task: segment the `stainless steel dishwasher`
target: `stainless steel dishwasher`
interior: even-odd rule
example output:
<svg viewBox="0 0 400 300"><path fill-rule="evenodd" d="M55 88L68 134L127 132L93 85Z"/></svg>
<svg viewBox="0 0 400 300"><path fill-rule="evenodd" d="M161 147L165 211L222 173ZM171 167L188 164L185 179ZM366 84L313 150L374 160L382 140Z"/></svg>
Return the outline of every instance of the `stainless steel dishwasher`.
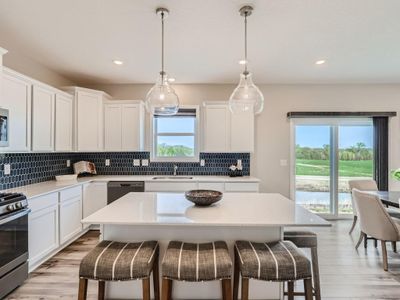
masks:
<svg viewBox="0 0 400 300"><path fill-rule="evenodd" d="M107 189L108 194L107 199L107 204L109 204L127 194L127 193L134 192L144 192L145 188L145 185L143 181L110 181L112 182L108 182Z"/></svg>

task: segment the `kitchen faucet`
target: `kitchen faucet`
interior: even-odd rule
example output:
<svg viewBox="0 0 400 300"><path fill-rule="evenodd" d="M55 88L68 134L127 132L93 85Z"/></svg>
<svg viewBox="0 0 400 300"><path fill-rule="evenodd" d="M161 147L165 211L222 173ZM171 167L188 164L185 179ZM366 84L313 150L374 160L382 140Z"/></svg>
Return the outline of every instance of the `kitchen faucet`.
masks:
<svg viewBox="0 0 400 300"><path fill-rule="evenodd" d="M179 166L175 165L173 167L173 176L177 176L177 171L178 167Z"/></svg>

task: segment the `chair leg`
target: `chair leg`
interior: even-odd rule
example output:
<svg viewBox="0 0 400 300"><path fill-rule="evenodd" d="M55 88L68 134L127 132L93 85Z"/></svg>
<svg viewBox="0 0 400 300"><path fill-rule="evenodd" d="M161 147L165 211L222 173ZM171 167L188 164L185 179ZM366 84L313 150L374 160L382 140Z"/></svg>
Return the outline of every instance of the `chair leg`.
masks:
<svg viewBox="0 0 400 300"><path fill-rule="evenodd" d="M88 280L85 278L80 278L79 281L79 287L78 296L78 300L86 300L87 296L87 290Z"/></svg>
<svg viewBox="0 0 400 300"><path fill-rule="evenodd" d="M240 277L239 260L238 254L235 246L234 249L234 274L233 293L233 300L238 300L239 281Z"/></svg>
<svg viewBox="0 0 400 300"><path fill-rule="evenodd" d="M356 251L357 250L364 238L364 233L362 232L360 232L360 236L358 241L355 247Z"/></svg>
<svg viewBox="0 0 400 300"><path fill-rule="evenodd" d="M377 248L378 247L378 243L377 239L374 239L374 247Z"/></svg>
<svg viewBox="0 0 400 300"><path fill-rule="evenodd" d="M313 295L312 284L311 278L307 278L309 279L304 279L304 286L305 296L305 300L311 300L313 299Z"/></svg>
<svg viewBox="0 0 400 300"><path fill-rule="evenodd" d="M152 270L153 275L153 279L154 299L156 300L160 300L160 291L159 272L159 258L158 260L159 254L159 250L157 249L153 267L153 272Z"/></svg>
<svg viewBox="0 0 400 300"><path fill-rule="evenodd" d="M221 282L222 286L222 290L223 300L232 300L232 294L231 279L223 279Z"/></svg>
<svg viewBox="0 0 400 300"><path fill-rule="evenodd" d="M368 243L367 244L368 241L367 234L364 233L364 248L367 249Z"/></svg>
<svg viewBox="0 0 400 300"><path fill-rule="evenodd" d="M249 280L248 278L244 278L242 277L241 294L241 300L248 300L249 290Z"/></svg>
<svg viewBox="0 0 400 300"><path fill-rule="evenodd" d="M312 262L313 278L314 285L315 295L316 300L321 300L320 281L319 271L318 254L317 247L313 247L312 249L311 247L311 258Z"/></svg>
<svg viewBox="0 0 400 300"><path fill-rule="evenodd" d="M172 290L172 280L164 278L163 277L162 284L162 296L161 294L162 300L171 300Z"/></svg>
<svg viewBox="0 0 400 300"><path fill-rule="evenodd" d="M143 300L150 300L150 277L142 279L142 288Z"/></svg>
<svg viewBox="0 0 400 300"><path fill-rule="evenodd" d="M104 300L105 298L105 281L98 281L98 300Z"/></svg>
<svg viewBox="0 0 400 300"><path fill-rule="evenodd" d="M354 215L353 220L353 222L350 230L349 233L350 235L352 233L356 225L357 221L357 217L358 216Z"/></svg>
<svg viewBox="0 0 400 300"><path fill-rule="evenodd" d="M397 243L394 241L392 241L391 244L392 244L392 248L393 252L397 253Z"/></svg>
<svg viewBox="0 0 400 300"><path fill-rule="evenodd" d="M292 281L287 282L288 284L288 291L287 296L288 294L288 300L294 300L294 282Z"/></svg>
<svg viewBox="0 0 400 300"><path fill-rule="evenodd" d="M382 253L383 263L383 267L384 271L388 271L388 261L387 254L386 243L385 241L381 241Z"/></svg>

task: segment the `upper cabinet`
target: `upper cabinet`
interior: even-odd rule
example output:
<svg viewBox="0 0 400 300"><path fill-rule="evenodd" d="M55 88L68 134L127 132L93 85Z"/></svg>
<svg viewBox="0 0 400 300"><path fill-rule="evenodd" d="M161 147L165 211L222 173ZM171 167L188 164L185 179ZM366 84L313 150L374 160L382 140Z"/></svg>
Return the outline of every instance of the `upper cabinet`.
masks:
<svg viewBox="0 0 400 300"><path fill-rule="evenodd" d="M66 88L66 91L71 92L74 96L74 137L75 150L80 151L103 151L104 149L103 111L103 104L105 100L109 100L110 98L106 93L99 91L83 88L75 87Z"/></svg>
<svg viewBox="0 0 400 300"><path fill-rule="evenodd" d="M250 112L246 112L235 114L231 113L227 102L205 102L203 112L203 152L254 152L254 115Z"/></svg>
<svg viewBox="0 0 400 300"><path fill-rule="evenodd" d="M29 78L22 75L14 71L4 67L2 75L2 88L0 98L0 106L9 110L9 147L0 147L0 152L25 151L29 151L31 147L31 98L32 84Z"/></svg>
<svg viewBox="0 0 400 300"><path fill-rule="evenodd" d="M55 151L73 151L73 126L72 122L73 118L73 96L63 93L57 93L55 100Z"/></svg>
<svg viewBox="0 0 400 300"><path fill-rule="evenodd" d="M55 93L54 89L48 87L34 84L32 91L32 151L54 151L54 121Z"/></svg>
<svg viewBox="0 0 400 300"><path fill-rule="evenodd" d="M106 151L141 151L144 147L144 107L142 101L107 101L104 106L104 143Z"/></svg>

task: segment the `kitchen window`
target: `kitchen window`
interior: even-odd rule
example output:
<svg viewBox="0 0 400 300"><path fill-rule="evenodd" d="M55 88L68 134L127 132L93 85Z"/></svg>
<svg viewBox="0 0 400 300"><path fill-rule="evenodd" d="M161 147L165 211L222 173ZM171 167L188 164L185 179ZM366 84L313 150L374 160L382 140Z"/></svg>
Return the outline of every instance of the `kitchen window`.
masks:
<svg viewBox="0 0 400 300"><path fill-rule="evenodd" d="M151 157L153 161L172 161L176 162L195 161L199 161L198 138L198 119L199 110L198 106L186 106L180 108L177 114L170 116L165 116L155 115L151 117L151 126L152 138Z"/></svg>

